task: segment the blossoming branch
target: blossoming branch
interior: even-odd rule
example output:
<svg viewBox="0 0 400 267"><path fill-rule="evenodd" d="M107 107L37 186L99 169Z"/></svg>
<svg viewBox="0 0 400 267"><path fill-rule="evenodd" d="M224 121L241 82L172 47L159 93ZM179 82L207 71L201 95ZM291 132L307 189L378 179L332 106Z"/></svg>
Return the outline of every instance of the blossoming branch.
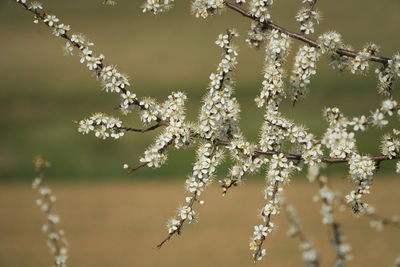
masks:
<svg viewBox="0 0 400 267"><path fill-rule="evenodd" d="M126 163L123 167L132 172L144 167L159 168L167 162L169 148L182 149L197 145L196 161L185 183L187 191L185 202L167 224L168 234L156 247L160 247L175 235L181 233L185 223L195 221L198 216L194 209L196 203L203 204L200 195L216 178L216 169L223 161L227 153L232 159L232 165L225 178L219 180L224 195L233 186L240 185L247 174L255 174L265 170L267 183L264 192L265 204L260 210L260 223L255 226L250 242L250 248L254 261L261 260L266 254L263 244L276 228L274 221L281 209L281 194L293 175L305 167L317 168L324 163L332 164L345 163L349 168L349 176L355 187L344 198L356 216L370 214L364 196L370 193L374 175L378 170L381 161L400 159L400 129L392 129L382 137L380 155L365 155L360 153L357 144L356 133L364 133L371 127L382 129L389 126L389 117L400 117L400 104L392 98L393 85L400 76L400 54L396 54L390 58L379 56L379 47L371 42L358 51L351 50L339 33L332 31L321 34L314 40L306 36L313 34L322 17L316 6L317 0L302 0L303 6L294 17L300 26L299 33L288 30L271 21L271 10L274 0L238 0L234 3L221 0L191 0L192 14L205 19L220 13L225 7L252 20L245 42L251 47L264 50L264 77L259 94L255 98L256 105L263 111L264 119L260 124L260 138L254 143L247 141L239 127L240 106L234 95L234 71L238 61L238 49L232 40L240 34L232 28L220 34L215 43L223 52L217 68L209 77L209 83L197 121L191 122L186 119L185 112L186 95L182 92L172 92L165 101L160 102L148 97L138 97L134 92L127 75L120 72L115 65L107 65L103 54L96 55L93 51L93 42L83 35L71 33L71 28L55 16L42 11L42 5L36 2L28 3L24 0L14 0L33 15L35 23L40 20L50 28L54 35L65 40L65 53L71 55L77 51L81 62L94 74L106 92L118 94L120 98L118 109L124 117L136 110L145 128L125 126L120 118L103 113L95 113L78 122L78 131L84 134L92 133L100 139L121 138L128 132L147 132L162 128L154 143L147 148L138 165L133 167ZM369 114L351 118L346 117L336 106L324 109L323 116L329 125L321 137L314 135L305 127L283 116L279 109L281 102L288 100L294 104L308 95L311 78L316 75L319 62L322 57L327 57L332 68L337 71L347 71L354 74L365 74L372 68L372 64L377 64L378 93L383 96L382 104ZM325 185L322 178L318 176L322 206L323 223L329 225L333 231L337 266L343 266L350 257L350 248L340 233L339 224L334 218L332 193ZM168 11L173 7L173 0L146 0L143 6L143 12L149 12L155 15ZM294 57L294 65L289 73L287 60L294 40L302 42ZM396 172L400 173L400 162L396 162ZM105 1L106 4L115 4L115 1Z"/></svg>

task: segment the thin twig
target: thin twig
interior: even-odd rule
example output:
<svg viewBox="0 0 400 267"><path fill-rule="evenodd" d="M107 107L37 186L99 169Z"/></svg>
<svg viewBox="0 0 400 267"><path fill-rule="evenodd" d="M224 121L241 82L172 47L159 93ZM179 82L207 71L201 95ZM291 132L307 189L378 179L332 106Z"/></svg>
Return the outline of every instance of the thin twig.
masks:
<svg viewBox="0 0 400 267"><path fill-rule="evenodd" d="M313 47L318 47L318 43L312 39L308 38L301 34L290 31L270 21L266 21L262 23L267 27L274 29L286 34L290 37L298 40L308 44ZM224 3L227 7L244 16L255 21L259 22L257 18L248 11L234 4L224 1ZM343 49L337 49L336 51L339 55L346 56L354 58L357 56L357 52L351 50ZM378 62L383 64L387 64L390 59L385 57L371 55L369 59L371 61Z"/></svg>
<svg viewBox="0 0 400 267"><path fill-rule="evenodd" d="M143 162L145 163L142 163L136 167L132 168L127 172L130 173L131 173L136 171L142 168L143 166L144 168L147 164L147 162Z"/></svg>
<svg viewBox="0 0 400 267"><path fill-rule="evenodd" d="M164 244L172 238L172 236L176 234L176 233L180 233L181 230L183 226L186 219L181 219L177 228L177 229L168 234L168 236L157 245L156 248L160 249L163 245ZM195 191L188 206L191 209L191 211L194 204L197 199L197 191Z"/></svg>
<svg viewBox="0 0 400 267"><path fill-rule="evenodd" d="M127 127L121 127L117 129L119 129L127 131L136 132L144 133L147 132L154 130L160 127L169 124L166 122L162 121L148 128L144 129L139 129Z"/></svg>

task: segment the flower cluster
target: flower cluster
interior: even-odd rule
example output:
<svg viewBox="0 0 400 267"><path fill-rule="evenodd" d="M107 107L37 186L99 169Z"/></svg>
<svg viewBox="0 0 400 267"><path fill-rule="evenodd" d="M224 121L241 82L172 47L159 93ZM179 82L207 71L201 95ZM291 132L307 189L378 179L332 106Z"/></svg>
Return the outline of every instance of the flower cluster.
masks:
<svg viewBox="0 0 400 267"><path fill-rule="evenodd" d="M318 44L323 54L331 54L336 53L337 49L341 48L343 45L342 39L341 35L336 32L332 31L330 32L325 33L318 37Z"/></svg>
<svg viewBox="0 0 400 267"><path fill-rule="evenodd" d="M292 75L290 77L290 81L292 97L293 102L297 102L298 100L307 96L308 92L308 85L310 82L310 77L316 74L316 63L320 57L320 53L317 48L306 45L301 47L300 47L296 55L295 60L294 67L292 71Z"/></svg>
<svg viewBox="0 0 400 267"><path fill-rule="evenodd" d="M297 13L295 17L297 22L300 24L300 28L301 32L307 35L314 33L314 25L315 23L319 24L319 23L322 18L320 11L314 10L314 6L316 2L316 0L303 0L302 2L306 4L306 6L300 9Z"/></svg>
<svg viewBox="0 0 400 267"><path fill-rule="evenodd" d="M362 51L358 52L356 57L352 60L352 62L350 66L350 71L354 74L356 73L365 74L368 72L369 68L369 61L370 57L376 55L379 51L378 47L374 44L368 44L368 45L364 47Z"/></svg>
<svg viewBox="0 0 400 267"><path fill-rule="evenodd" d="M215 14L219 13L224 6L224 1L222 0L194 0L191 7L193 14L197 17L207 18L209 16L215 15Z"/></svg>
<svg viewBox="0 0 400 267"><path fill-rule="evenodd" d="M260 94L256 99L256 102L259 107L266 105L278 106L281 102L282 98L286 96L284 90L284 84L285 72L283 66L286 60L288 54L291 41L289 37L285 34L281 33L276 30L271 30L267 38L269 41L265 48L266 54L265 58L263 87Z"/></svg>
<svg viewBox="0 0 400 267"><path fill-rule="evenodd" d="M264 44L269 32L266 28L264 24L259 22L252 22L250 28L247 35L246 42L250 47L257 49L261 48Z"/></svg>
<svg viewBox="0 0 400 267"><path fill-rule="evenodd" d="M291 237L298 237L301 243L299 247L302 252L302 257L306 267L319 267L321 259L318 249L313 248L313 241L305 237L304 232L303 234L301 224L297 216L295 208L291 205L287 205L286 210L287 216L289 220L289 229L287 233Z"/></svg>
<svg viewBox="0 0 400 267"><path fill-rule="evenodd" d="M122 126L122 122L117 118L108 115L103 113L98 112L93 114L88 118L82 120L77 124L79 124L78 131L83 134L87 134L93 131L96 137L102 139L106 139L110 137L117 139L123 136L125 132Z"/></svg>
<svg viewBox="0 0 400 267"><path fill-rule="evenodd" d="M250 0L249 3L249 9L251 13L259 22L263 22L268 20L271 18L270 14L270 10L274 2L274 0Z"/></svg>
<svg viewBox="0 0 400 267"><path fill-rule="evenodd" d="M57 230L56 226L60 221L60 217L53 213L52 206L56 199L55 195L52 194L52 190L45 184L44 169L49 166L49 163L45 161L43 157L39 156L35 158L35 165L36 169L39 174L39 177L35 178L33 182L32 187L39 192L41 197L36 200L36 203L46 215L47 221L42 227L42 232L48 234L47 244L51 251L54 255L54 267L67 267L66 263L68 258L68 243L64 235L64 229Z"/></svg>
<svg viewBox="0 0 400 267"><path fill-rule="evenodd" d="M353 183L357 184L357 190L352 190L349 195L346 196L347 203L352 205L353 212L357 215L363 213L368 206L368 205L361 200L362 196L370 193L370 187L372 183L372 178L375 168L375 162L370 159L370 157L365 156L361 156L357 154L353 154L349 161L349 173Z"/></svg>
<svg viewBox="0 0 400 267"><path fill-rule="evenodd" d="M339 109L335 107L336 108L328 108L324 111L324 115L330 125L324 135L322 140L322 144L326 146L330 151L330 157L337 158L345 158L356 151L356 140L354 134L355 133L348 130L349 121L341 114Z"/></svg>
<svg viewBox="0 0 400 267"><path fill-rule="evenodd" d="M382 154L389 158L392 158L400 154L400 132L399 130L393 129L392 134L386 134L382 137L381 146L381 150Z"/></svg>
<svg viewBox="0 0 400 267"><path fill-rule="evenodd" d="M377 68L375 72L378 74L378 91L379 93L388 96L392 95L391 94L392 86L395 81L399 78L400 78L400 54L396 54L389 60L387 65L381 65Z"/></svg>
<svg viewBox="0 0 400 267"><path fill-rule="evenodd" d="M146 0L142 7L144 13L146 12L150 12L156 15L160 13L165 12L172 8L174 0Z"/></svg>

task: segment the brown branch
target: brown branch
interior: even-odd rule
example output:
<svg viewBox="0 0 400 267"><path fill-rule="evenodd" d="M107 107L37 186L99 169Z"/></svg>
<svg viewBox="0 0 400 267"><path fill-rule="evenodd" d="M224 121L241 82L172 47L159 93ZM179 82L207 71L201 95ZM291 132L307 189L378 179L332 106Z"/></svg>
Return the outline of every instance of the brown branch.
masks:
<svg viewBox="0 0 400 267"><path fill-rule="evenodd" d="M162 126L164 126L168 125L168 123L164 121L160 121L160 122L148 128L144 129L139 129L127 127L121 127L117 129L119 129L127 131L136 132L144 133L147 132L154 130Z"/></svg>
<svg viewBox="0 0 400 267"><path fill-rule="evenodd" d="M279 31L279 32L287 34L290 38L296 39L305 43L313 47L318 47L317 42L309 38L308 38L301 34L290 31L270 21L262 22L265 26ZM259 22L257 18L248 11L234 4L224 1L224 3L227 7L244 16L255 21ZM357 52L345 49L337 49L336 51L339 55L344 56L352 57L353 58L357 56ZM387 64L390 59L385 57L371 55L369 59L370 61L379 62L377 63Z"/></svg>
<svg viewBox="0 0 400 267"><path fill-rule="evenodd" d="M147 164L147 162L145 162L141 164L136 167L132 168L127 172L130 173L131 173L136 171L142 168L143 166L144 168Z"/></svg>
<svg viewBox="0 0 400 267"><path fill-rule="evenodd" d="M278 152L274 151L264 151L259 149L255 149L255 151L254 151L256 155L266 155L270 156L277 155L283 153L284 157L290 160L296 160L300 161L304 160L301 155L295 154ZM333 158L325 157L321 159L321 162L326 163L332 164L335 163L344 163L348 162L351 158ZM390 158L384 155L373 156L369 158L372 160L378 162L389 160L400 159L400 154ZM217 140L216 145L230 146L230 142L221 140Z"/></svg>

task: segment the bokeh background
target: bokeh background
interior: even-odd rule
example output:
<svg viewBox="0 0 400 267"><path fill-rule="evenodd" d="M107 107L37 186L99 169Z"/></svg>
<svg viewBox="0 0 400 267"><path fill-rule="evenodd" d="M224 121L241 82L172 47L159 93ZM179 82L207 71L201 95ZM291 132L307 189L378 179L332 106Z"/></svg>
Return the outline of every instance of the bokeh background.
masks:
<svg viewBox="0 0 400 267"><path fill-rule="evenodd" d="M98 111L112 113L119 100L117 95L104 93L96 80L76 56L70 57L63 56L63 41L53 36L45 26L32 24L33 17L12 1L2 0L0 4L0 192L0 266L48 266L50 261L40 229L42 215L34 205L35 193L30 188L30 182L35 175L32 162L35 155L42 154L53 164L48 173L49 181L59 198L56 209L61 215L71 243L71 266L182 266L186 265L245 266L251 263L246 243L253 224L257 223L257 209L262 206L262 176L252 177L244 189L235 189L229 197L221 199L216 184L205 198L207 205L201 208L201 222L194 227L188 226L183 236L160 251L150 249L164 234L163 223L183 200L183 182L192 167L194 151L170 151L168 165L156 170L142 170L132 175L125 174L122 163L136 164L141 154L157 133L128 134L120 140L98 140L93 135L81 136L73 122ZM83 33L93 41L96 53L104 53L107 64L116 64L120 70L130 75L133 91L139 96L150 96L163 100L173 90L181 90L188 94L187 114L189 119L195 120L199 110L201 97L206 91L209 74L215 70L221 51L214 43L216 37L228 27L236 27L242 35L236 42L240 48L236 93L242 108L241 126L249 140L256 142L263 114L253 103L262 81L263 52L249 49L244 41L250 21L228 10L208 20L197 19L191 15L189 1L177 1L174 10L157 17L140 12L141 1L119 1L116 7L103 6L100 0L70 1L42 1L46 10L57 15L63 22L71 25L73 31ZM378 106L384 97L377 95L374 64L366 77L331 71L326 59L321 59L317 76L312 79L310 96L293 107L288 101L281 108L287 116L307 125L315 134L322 134L327 125L322 118L322 107L337 106L348 116L367 114ZM344 41L359 49L371 40L381 46L381 55L390 56L400 49L400 2L396 0L320 1L317 6L325 16L314 36L333 29L342 34ZM367 220L356 220L347 213L342 218L349 226L344 230L355 250L352 266L387 266L399 253L399 233L387 231L377 234L369 229ZM288 190L288 198L298 203L306 227L324 252L324 266L329 266L333 259L326 229L319 225L319 204L311 203L312 195L318 191L315 185L309 185L300 174ZM395 190L399 185L393 170L394 163L384 162L370 201L387 216L400 212L400 197ZM263 264L273 266L294 266L301 265L296 243L285 237L285 217L279 216L279 230L267 247L270 255ZM290 29L299 29L293 17L302 3L298 0L281 0L276 3L272 12L275 22ZM377 154L382 131L372 129L358 137L360 152ZM343 165L329 169L338 188L349 188ZM135 114L125 119L127 125L135 127L141 126ZM399 100L399 85L395 85L394 97ZM292 57L301 43L294 41ZM224 175L225 169L221 167L220 176ZM394 127L399 127L398 121L393 121Z"/></svg>

